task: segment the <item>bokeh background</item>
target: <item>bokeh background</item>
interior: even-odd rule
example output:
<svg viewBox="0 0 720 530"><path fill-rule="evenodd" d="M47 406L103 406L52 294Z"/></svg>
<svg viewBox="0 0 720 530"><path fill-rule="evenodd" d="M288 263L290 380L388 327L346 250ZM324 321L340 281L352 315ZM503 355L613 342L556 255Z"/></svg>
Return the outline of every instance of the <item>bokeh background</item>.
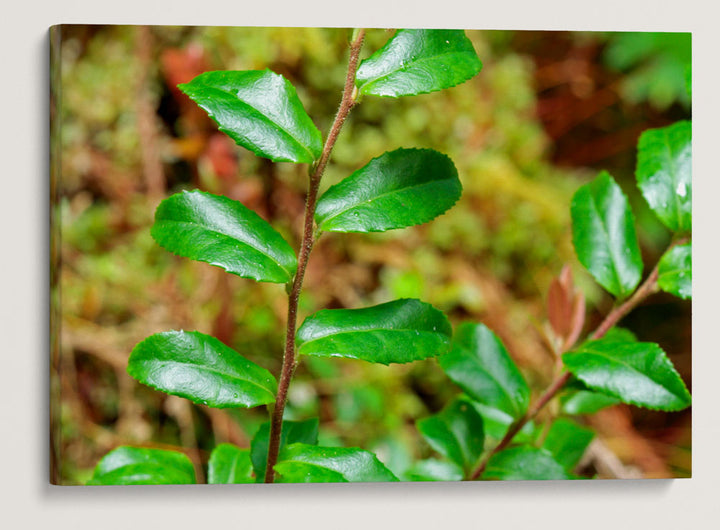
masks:
<svg viewBox="0 0 720 530"><path fill-rule="evenodd" d="M124 372L132 346L150 334L171 329L193 329L212 334L276 375L279 371L286 314L284 287L240 279L213 267L173 256L156 245L148 233L156 204L170 193L194 187L230 196L258 212L297 247L304 203L306 167L259 159L218 132L210 118L174 87L209 69L270 69L289 78L320 131L327 131L338 105L346 68L349 30L326 28L263 28L65 25L51 32L51 297L51 482L82 485L105 452L125 443L186 451L201 478L211 448L226 440L245 448L267 415L264 408L234 411L212 409L141 386ZM467 31L484 65L479 75L463 85L438 93L398 99L368 97L353 110L336 146L321 189L337 182L383 152L400 147L430 147L448 154L458 166L464 197L448 213L423 226L380 234L324 235L311 254L299 319L321 308L362 307L401 297L418 297L445 311L455 324L466 321L484 322L502 338L533 388L541 391L552 377L553 361L542 340L547 287L567 262L588 301L587 331L595 327L613 303L576 261L570 239L569 201L576 188L606 169L618 180L634 208L647 274L671 238L648 209L634 184L635 144L641 131L691 117L685 78L691 55L691 34ZM290 388L289 420L320 416L320 444L362 447L374 451L400 477L415 460L433 454L414 428L414 421L441 409L459 390L445 377L434 360L387 367L348 360L304 358ZM663 413L618 405L585 419L598 434L588 477L683 477L691 475L691 412ZM643 340L659 342L691 389L691 303L658 293L620 322ZM363 58L382 46L391 33L378 28L368 32Z"/></svg>

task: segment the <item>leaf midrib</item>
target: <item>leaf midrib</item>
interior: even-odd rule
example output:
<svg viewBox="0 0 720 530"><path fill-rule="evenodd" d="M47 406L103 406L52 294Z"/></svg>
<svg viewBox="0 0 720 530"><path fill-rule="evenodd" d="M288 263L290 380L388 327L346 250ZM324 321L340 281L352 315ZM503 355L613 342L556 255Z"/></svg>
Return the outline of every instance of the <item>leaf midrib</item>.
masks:
<svg viewBox="0 0 720 530"><path fill-rule="evenodd" d="M309 462L301 460L295 459L291 459L287 460L284 460L278 463L291 463L302 464L310 466L319 469L328 470L341 476L345 481L350 482L350 481L343 472L338 471L330 467L321 465L313 462Z"/></svg>
<svg viewBox="0 0 720 530"><path fill-rule="evenodd" d="M219 235L252 249L266 257L287 274L289 279L291 279L294 273L290 272L284 265L279 262L277 257L270 254L245 241L220 231L209 228L197 222L181 221L166 218L159 221L161 223L173 223L181 225L185 225L199 228L210 233ZM276 240L273 244L277 244Z"/></svg>
<svg viewBox="0 0 720 530"><path fill-rule="evenodd" d="M333 215L322 220L320 224L323 225L336 218L352 210L371 203L389 195L406 191L417 189L435 184L447 182L452 182L456 179L453 176L448 178L445 178L433 180L400 188L398 188L385 192L363 201L355 203L348 207L339 211ZM331 200L336 201L341 199L334 198Z"/></svg>
<svg viewBox="0 0 720 530"><path fill-rule="evenodd" d="M205 85L206 89L224 94L229 96L241 104L241 105L254 111L263 118L268 123L274 126L293 141L298 146L309 155L311 160L316 160L315 156L305 145L301 139L299 139L289 131L286 127L279 124L266 114L252 105L246 102L237 95L230 91L221 89L207 85ZM213 118L220 127L225 128L218 121ZM242 110L246 112L244 108ZM315 127L313 122L313 127Z"/></svg>
<svg viewBox="0 0 720 530"><path fill-rule="evenodd" d="M682 396L677 395L673 391L654 380L649 376L626 362L593 349L586 348L577 353L584 353L588 355L594 355L626 368L642 377L663 390L680 401L684 403L685 401Z"/></svg>
<svg viewBox="0 0 720 530"><path fill-rule="evenodd" d="M464 469L467 467L467 460L466 456L468 456L465 451L460 439L451 427L450 421L440 415L437 419L445 430L445 434L447 434L455 447L453 448L448 448L450 453L457 452L461 462L460 464L454 462ZM430 438L442 447L447 447L447 445L438 442L436 438L430 436ZM454 460L450 455L446 455L449 459Z"/></svg>
<svg viewBox="0 0 720 530"><path fill-rule="evenodd" d="M671 192L675 206L675 213L678 230L683 229L681 215L681 207L679 197L677 191L678 168L673 154L673 150L670 142L669 133L666 129L663 133L663 141L667 149L663 154L663 156L667 161L670 174L672 187Z"/></svg>
<svg viewBox="0 0 720 530"><path fill-rule="evenodd" d="M450 419L444 418L442 420L447 427L448 432L451 433L454 440L459 451L462 462L460 465L465 472L477 461L480 455L474 456L474 452L472 446L472 436L470 441L466 440L462 437L462 433L458 434L453 428L454 423ZM465 421L466 417L462 419ZM472 406L469 403L468 406Z"/></svg>
<svg viewBox="0 0 720 530"><path fill-rule="evenodd" d="M400 328L401 329L391 328L373 328L367 329L363 328L363 329L343 331L334 332L329 334L303 341L301 345L309 344L309 343L326 338L355 333L374 332L378 331L393 332L416 332L420 334L423 334L448 336L436 330L434 331Z"/></svg>
<svg viewBox="0 0 720 530"><path fill-rule="evenodd" d="M659 279L662 278L673 278L680 275L689 273L693 272L691 268L680 268L672 271L664 272L659 274Z"/></svg>
<svg viewBox="0 0 720 530"><path fill-rule="evenodd" d="M482 360L476 355L469 351L467 356L473 361L477 360L477 366L480 371L488 376L497 386L510 404L513 410L512 416L514 420L521 415L521 410L515 406L513 397L497 377L482 366Z"/></svg>
<svg viewBox="0 0 720 530"><path fill-rule="evenodd" d="M470 55L472 58L472 53L469 51L455 51L451 52L446 52L428 57L422 57L410 62L406 67L398 67L390 72L379 77L377 77L363 84L360 90L362 90L366 87L371 87L381 81L385 80L389 77L401 72L405 72L412 68L416 68L421 63L442 59L444 57L456 55L460 56L465 55Z"/></svg>
<svg viewBox="0 0 720 530"><path fill-rule="evenodd" d="M606 219L601 214L599 206L597 203L595 195L591 191L590 195L593 208L600 222L607 249L611 259L613 276L617 285L620 297L624 297L626 291L618 272L618 265L615 254L612 249L610 237L606 223Z"/></svg>
<svg viewBox="0 0 720 530"><path fill-rule="evenodd" d="M194 367L199 371L203 371L224 376L234 381L244 382L260 389L274 397L274 391L268 388L263 386L258 383L248 379L243 379L238 376L199 364L188 362L184 362L169 360L168 361L155 359L140 359L133 362L144 365L147 364L161 364L164 366L169 364L175 366L189 366Z"/></svg>
<svg viewBox="0 0 720 530"><path fill-rule="evenodd" d="M240 453L236 453L232 458L230 466L230 472L227 479L228 483L233 484L234 484L237 464L240 457Z"/></svg>

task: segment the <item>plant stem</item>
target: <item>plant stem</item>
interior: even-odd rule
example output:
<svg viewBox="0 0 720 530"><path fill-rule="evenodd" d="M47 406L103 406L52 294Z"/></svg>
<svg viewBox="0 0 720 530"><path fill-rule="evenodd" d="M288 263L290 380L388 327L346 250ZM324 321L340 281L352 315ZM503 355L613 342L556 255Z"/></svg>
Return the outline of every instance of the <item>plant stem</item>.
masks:
<svg viewBox="0 0 720 530"><path fill-rule="evenodd" d="M601 338L610 329L623 317L633 309L646 298L658 290L657 282L659 267L659 262L658 262L642 285L633 293L633 295L620 305L614 308L606 317L600 325L590 337L593 340ZM681 238L671 243L666 250L666 252L675 246L686 242L689 238Z"/></svg>
<svg viewBox="0 0 720 530"><path fill-rule="evenodd" d="M350 46L350 55L347 74L341 102L325 143L320 157L310 169L308 193L306 199L303 233L299 252L297 272L293 280L288 302L288 315L285 346L275 405L272 412L265 483L273 483L275 475L274 468L278 458L284 409L286 404L289 386L297 364L295 343L298 303L310 253L315 242L314 227L314 218L320 181L327 165L330 155L344 122L355 103L354 92L356 71L358 64L360 51L364 37L364 29L354 32L355 37Z"/></svg>
<svg viewBox="0 0 720 530"><path fill-rule="evenodd" d="M471 475L469 480L476 480L480 478L491 458L510 444L515 435L530 421L535 418L542 409L564 386L573 375L569 372L563 372L555 379L525 415L510 425L508 431L498 445L488 452ZM641 286L637 288L633 295L620 305L615 307L605 318L590 336L590 340L596 340L601 338L624 316L636 307L649 296L658 290L657 282L659 262L653 269ZM688 238L682 238L671 243L666 251L679 244L686 242Z"/></svg>
<svg viewBox="0 0 720 530"><path fill-rule="evenodd" d="M489 461L494 455L502 450L509 445L516 434L530 421L537 415L540 411L556 394L567 382L570 378L572 374L569 372L564 372L554 380L542 395L528 411L525 415L511 424L507 432L501 441L489 452L485 456L471 475L469 480L477 480L485 470Z"/></svg>

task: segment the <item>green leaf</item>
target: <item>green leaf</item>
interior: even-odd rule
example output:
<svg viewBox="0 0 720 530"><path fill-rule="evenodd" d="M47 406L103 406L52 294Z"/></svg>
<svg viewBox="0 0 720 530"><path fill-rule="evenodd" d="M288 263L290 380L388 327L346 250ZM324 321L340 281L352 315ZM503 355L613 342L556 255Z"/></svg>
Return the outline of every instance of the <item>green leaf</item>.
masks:
<svg viewBox="0 0 720 530"><path fill-rule="evenodd" d="M427 459L415 463L405 474L408 481L461 481L464 477L463 469L455 464L449 461L434 459Z"/></svg>
<svg viewBox="0 0 720 530"><path fill-rule="evenodd" d="M625 196L620 188L609 174L603 171L591 182L580 187L573 197L571 207L573 242L579 260L605 289L618 298L624 298L634 290L641 278L643 266L634 224L634 217Z"/></svg>
<svg viewBox="0 0 720 530"><path fill-rule="evenodd" d="M570 379L563 387L560 396L560 401L562 410L565 414L572 415L593 414L602 409L622 402L619 399L600 392L593 391L583 382L572 375ZM638 340L631 331L624 328L613 327L604 335L603 340L611 340L623 342L635 342Z"/></svg>
<svg viewBox="0 0 720 530"><path fill-rule="evenodd" d="M411 362L443 354L448 350L452 328L446 316L440 311L428 304L415 299L402 299L366 308L321 310L307 318L297 332L298 353L305 355L352 358L382 364Z"/></svg>
<svg viewBox="0 0 720 530"><path fill-rule="evenodd" d="M642 133L638 142L638 154L636 175L638 186L649 205L664 225L674 232L689 232L692 228L692 154L691 141L692 127L690 121L681 121L667 127L648 130Z"/></svg>
<svg viewBox="0 0 720 530"><path fill-rule="evenodd" d="M621 402L619 399L608 395L588 390L572 390L560 396L560 400L563 412L570 415L593 414L606 407L615 405Z"/></svg>
<svg viewBox="0 0 720 530"><path fill-rule="evenodd" d="M176 451L121 446L110 452L101 459L95 468L93 475L87 485L125 485L170 484L194 484L196 480L193 465L189 458L183 453Z"/></svg>
<svg viewBox="0 0 720 530"><path fill-rule="evenodd" d="M570 419L560 418L555 420L551 426L543 443L542 447L552 454L555 460L563 466L568 473L571 473L580 461L590 443L595 435L592 430L582 427Z"/></svg>
<svg viewBox="0 0 720 530"><path fill-rule="evenodd" d="M685 68L692 60L692 33L644 32L618 32L611 35L603 53L606 64L616 71L622 71L624 75L618 79L620 92L623 101L629 104L648 103L658 111L666 111L674 102L687 109L691 100L686 94L684 78Z"/></svg>
<svg viewBox="0 0 720 530"><path fill-rule="evenodd" d="M506 412L474 401L472 403L474 407L482 417L485 437L486 448L491 448L493 444L499 442L505 435L510 427L514 423L515 418ZM514 442L523 443L534 441L536 437L535 433L536 427L533 421L528 421L516 435L513 439Z"/></svg>
<svg viewBox="0 0 720 530"><path fill-rule="evenodd" d="M140 382L166 393L186 398L194 402L218 408L235 407L253 407L274 402L278 383L269 371L249 361L214 337L195 331L170 331L152 335L135 346L130 355L127 371L134 378Z"/></svg>
<svg viewBox="0 0 720 530"><path fill-rule="evenodd" d="M355 482L376 482L399 481L396 477L382 464L374 454L357 448L325 447L297 443L284 447L279 456L279 461L275 468L276 472L280 474L284 482L290 477L298 478L303 477L302 482L334 482L338 481Z"/></svg>
<svg viewBox="0 0 720 530"><path fill-rule="evenodd" d="M605 334L603 338L605 340L609 340L625 342L636 342L637 338L633 332L628 329L615 326L609 329ZM580 382L581 386L583 384Z"/></svg>
<svg viewBox="0 0 720 530"><path fill-rule="evenodd" d="M563 361L567 369L590 388L615 397L626 403L648 408L672 411L684 409L691 404L691 397L684 383L663 351L657 344L640 342L623 342L605 339L587 342L570 352L563 355Z"/></svg>
<svg viewBox="0 0 720 530"><path fill-rule="evenodd" d="M471 470L482 452L484 447L484 440L483 419L470 403L462 399L457 399L436 415L417 421L417 428L432 448L459 466L467 472Z"/></svg>
<svg viewBox="0 0 720 530"><path fill-rule="evenodd" d="M356 82L360 94L368 94L394 97L427 93L453 87L470 79L481 71L482 65L471 43L462 30L399 29L387 43L370 57L362 61L357 71Z"/></svg>
<svg viewBox="0 0 720 530"><path fill-rule="evenodd" d="M179 84L178 88L204 109L218 125L220 130L228 135L239 145L253 151L256 155L276 161L284 161L300 163L310 163L319 158L322 150L322 137L303 107L292 84L282 76L268 70L258 71L218 71L202 73L187 84Z"/></svg>
<svg viewBox="0 0 720 530"><path fill-rule="evenodd" d="M461 196L462 188L455 166L448 156L430 149L398 149L373 159L368 164L326 191L318 201L315 217L319 230L341 232L376 232L408 227L428 222L451 208Z"/></svg>
<svg viewBox="0 0 720 530"><path fill-rule="evenodd" d="M286 445L297 443L302 443L312 445L317 445L318 441L319 421L318 417L303 421L294 421L284 420L281 432L280 444L279 449L281 450ZM266 471L268 454L270 431L270 423L269 421L262 424L251 442L251 458L252 462L258 482L264 481Z"/></svg>
<svg viewBox="0 0 720 530"><path fill-rule="evenodd" d="M281 462L275 466L276 474L275 483L345 483L350 482L341 473L328 468L320 467L313 463L309 463L293 461L291 462Z"/></svg>
<svg viewBox="0 0 720 530"><path fill-rule="evenodd" d="M162 201L156 211L154 224L151 230L152 237L164 248L177 255L211 264L239 276L265 282L286 283L292 279L297 269L297 260L291 246L262 218L239 202L226 197L198 191L178 193Z"/></svg>
<svg viewBox="0 0 720 530"><path fill-rule="evenodd" d="M250 451L247 449L241 449L234 445L226 442L215 447L211 454L208 465L208 484L229 484L254 483L255 479L250 458Z"/></svg>
<svg viewBox="0 0 720 530"><path fill-rule="evenodd" d="M448 377L473 399L480 403L505 412L516 419L520 417L527 411L530 395L530 390L522 375L500 340L483 324L464 323L458 327L449 353L440 358L440 364Z"/></svg>
<svg viewBox="0 0 720 530"><path fill-rule="evenodd" d="M664 291L684 299L689 299L692 295L692 252L691 243L675 246L663 255L659 262L658 271L658 286Z"/></svg>
<svg viewBox="0 0 720 530"><path fill-rule="evenodd" d="M557 462L547 450L528 446L521 446L503 450L494 455L489 461L485 471L481 477L485 480L553 480L570 478L561 464Z"/></svg>

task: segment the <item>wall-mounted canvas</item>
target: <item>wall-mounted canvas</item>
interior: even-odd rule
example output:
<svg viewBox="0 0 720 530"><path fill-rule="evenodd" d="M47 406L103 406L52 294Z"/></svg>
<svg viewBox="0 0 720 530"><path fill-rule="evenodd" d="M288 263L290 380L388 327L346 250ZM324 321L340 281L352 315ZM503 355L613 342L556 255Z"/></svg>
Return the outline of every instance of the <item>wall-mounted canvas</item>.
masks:
<svg viewBox="0 0 720 530"><path fill-rule="evenodd" d="M68 485L196 484L677 478L691 477L691 289L692 285L691 34L655 33L245 27L60 25L50 29L51 275L50 483Z"/></svg>

